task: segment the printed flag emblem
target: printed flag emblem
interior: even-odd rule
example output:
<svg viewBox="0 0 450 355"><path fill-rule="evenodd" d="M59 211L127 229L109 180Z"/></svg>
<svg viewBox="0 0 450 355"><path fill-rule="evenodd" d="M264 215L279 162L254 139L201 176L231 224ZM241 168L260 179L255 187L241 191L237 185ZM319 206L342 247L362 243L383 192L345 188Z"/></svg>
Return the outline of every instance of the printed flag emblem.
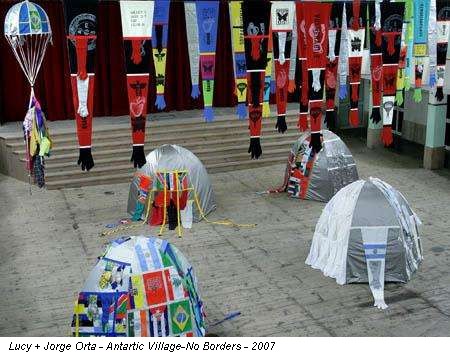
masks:
<svg viewBox="0 0 450 355"><path fill-rule="evenodd" d="M170 312L172 327L172 331L174 335L177 335L184 332L192 331L192 323L189 300L184 300L170 304Z"/></svg>

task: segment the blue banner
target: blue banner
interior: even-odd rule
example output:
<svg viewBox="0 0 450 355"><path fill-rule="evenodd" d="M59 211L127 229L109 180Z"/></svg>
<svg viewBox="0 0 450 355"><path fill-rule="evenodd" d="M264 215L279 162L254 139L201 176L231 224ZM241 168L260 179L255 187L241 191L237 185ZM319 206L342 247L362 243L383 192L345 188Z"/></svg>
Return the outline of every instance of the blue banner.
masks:
<svg viewBox="0 0 450 355"><path fill-rule="evenodd" d="M218 25L219 3L218 1L196 1L196 7L197 19L199 39L199 45L200 53L215 52L216 48L217 32Z"/></svg>

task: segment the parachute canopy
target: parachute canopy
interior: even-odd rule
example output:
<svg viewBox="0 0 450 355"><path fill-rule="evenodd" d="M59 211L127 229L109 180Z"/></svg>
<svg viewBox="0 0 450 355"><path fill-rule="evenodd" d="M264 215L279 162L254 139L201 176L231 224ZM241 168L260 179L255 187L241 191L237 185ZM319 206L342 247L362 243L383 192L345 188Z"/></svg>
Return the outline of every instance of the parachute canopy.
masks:
<svg viewBox="0 0 450 355"><path fill-rule="evenodd" d="M11 7L6 16L4 26L5 36L12 49L15 56L27 78L31 86L33 87L48 45L52 37L50 22L48 17L44 10L38 5L28 1L24 1Z"/></svg>
<svg viewBox="0 0 450 355"><path fill-rule="evenodd" d="M4 29L5 35L10 36L18 36L42 34L51 34L51 28L49 18L43 9L38 5L28 1L23 1L11 7L6 16L5 20Z"/></svg>

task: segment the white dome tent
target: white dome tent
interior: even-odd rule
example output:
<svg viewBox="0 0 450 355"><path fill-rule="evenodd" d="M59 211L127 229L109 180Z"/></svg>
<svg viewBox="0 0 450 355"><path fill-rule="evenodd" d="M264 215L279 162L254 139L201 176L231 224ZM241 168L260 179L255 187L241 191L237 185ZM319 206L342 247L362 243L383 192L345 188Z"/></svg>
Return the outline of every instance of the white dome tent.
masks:
<svg viewBox="0 0 450 355"><path fill-rule="evenodd" d="M311 134L308 131L301 135L293 145L287 163L283 185L277 189L268 191L269 193L282 192L287 192L289 196L294 198L315 200L323 202L327 202L343 187L359 179L355 161L351 153L345 144L337 135L332 132L327 130L323 130L323 149L316 155L310 147Z"/></svg>
<svg viewBox="0 0 450 355"><path fill-rule="evenodd" d="M418 231L418 227L421 223L402 194L386 183L377 178L371 178L367 181L359 180L341 189L329 202L324 209L316 227L310 251L305 263L316 269L320 269L326 276L334 278L338 284L357 283L369 283L375 302L375 306L381 309L387 308L384 299L384 282L405 282L409 281L423 259L421 243Z"/></svg>
<svg viewBox="0 0 450 355"><path fill-rule="evenodd" d="M193 269L181 252L167 241L152 237L132 236L122 237L111 242L90 273L78 296L72 320L72 335L78 336L166 337L171 336L205 336L203 304L198 291L197 280Z"/></svg>

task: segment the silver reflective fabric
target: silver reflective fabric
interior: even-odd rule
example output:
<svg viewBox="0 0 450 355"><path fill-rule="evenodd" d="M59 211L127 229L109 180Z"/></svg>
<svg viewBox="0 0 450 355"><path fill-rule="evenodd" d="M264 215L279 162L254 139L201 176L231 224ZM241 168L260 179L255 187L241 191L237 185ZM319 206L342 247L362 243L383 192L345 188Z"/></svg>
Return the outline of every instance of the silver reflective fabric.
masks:
<svg viewBox="0 0 450 355"><path fill-rule="evenodd" d="M388 282L408 282L422 260L422 253L420 243L415 243L415 240L420 241L417 234L415 238L411 229L417 230L414 213L404 198L398 191L387 185L388 194L379 188L383 185L373 183L373 179L369 179L362 188L354 209L348 244L346 268L347 283L358 282L368 282L366 259L364 252L361 228L385 226L389 228L387 242L385 261L385 270L384 279ZM401 218L408 222L402 223Z"/></svg>
<svg viewBox="0 0 450 355"><path fill-rule="evenodd" d="M137 172L154 178L157 171L187 170L189 173L189 182L195 189L199 202L204 213L206 215L215 210L216 206L215 197L207 171L200 160L190 151L180 146L174 145L163 145L150 153L146 157L147 162L142 168L137 170ZM127 211L130 215L134 214L138 193L138 186L139 182L137 178L134 178L131 184L129 194ZM198 210L196 203L194 201L193 216L194 222L198 222L202 219ZM189 196L189 200L195 200L192 191Z"/></svg>
<svg viewBox="0 0 450 355"><path fill-rule="evenodd" d="M337 135L332 132L327 130L323 130L323 149L319 152L313 167L306 198L323 202L327 202L342 188L353 182L358 180L358 174L355 162L351 153L343 141ZM306 150L301 147L305 145L309 146L309 141L310 133L305 133L293 144L292 152L296 155Z"/></svg>

